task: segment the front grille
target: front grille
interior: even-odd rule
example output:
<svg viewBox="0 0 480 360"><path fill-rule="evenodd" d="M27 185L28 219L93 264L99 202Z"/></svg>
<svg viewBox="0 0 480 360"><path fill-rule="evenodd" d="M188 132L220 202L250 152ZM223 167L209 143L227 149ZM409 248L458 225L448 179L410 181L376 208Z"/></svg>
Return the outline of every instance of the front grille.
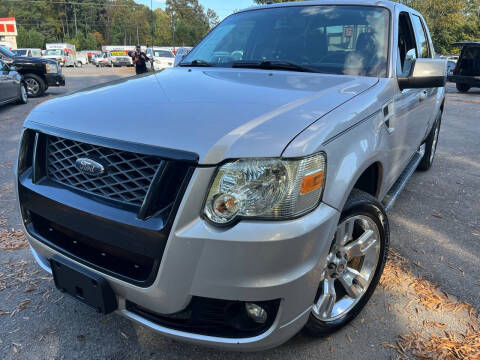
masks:
<svg viewBox="0 0 480 360"><path fill-rule="evenodd" d="M48 177L55 181L82 191L109 199L140 207L143 202L157 170L163 162L160 158L152 156L108 148L53 136L49 136L47 143L47 159ZM97 161L103 165L106 170L104 175L97 176L85 175L76 168L76 161L80 158L88 158Z"/></svg>

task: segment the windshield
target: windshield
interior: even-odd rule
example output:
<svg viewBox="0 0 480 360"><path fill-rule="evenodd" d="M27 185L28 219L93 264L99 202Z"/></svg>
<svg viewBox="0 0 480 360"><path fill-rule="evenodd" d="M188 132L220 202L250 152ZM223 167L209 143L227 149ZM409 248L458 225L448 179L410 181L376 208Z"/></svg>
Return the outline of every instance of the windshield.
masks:
<svg viewBox="0 0 480 360"><path fill-rule="evenodd" d="M0 52L6 56L7 57L11 58L15 57L15 54L6 48L1 46L0 47Z"/></svg>
<svg viewBox="0 0 480 360"><path fill-rule="evenodd" d="M19 49L11 51L18 56L25 56L27 54L27 50L17 50Z"/></svg>
<svg viewBox="0 0 480 360"><path fill-rule="evenodd" d="M62 56L64 54L63 50L57 49L49 49L51 50L46 50L45 53L46 56L53 56L51 55L58 56Z"/></svg>
<svg viewBox="0 0 480 360"><path fill-rule="evenodd" d="M174 58L174 56L172 52L165 50L153 50L153 53L155 57L173 58Z"/></svg>
<svg viewBox="0 0 480 360"><path fill-rule="evenodd" d="M383 8L370 6L295 6L264 9L239 13L229 17L218 26L182 61L182 65L195 64L222 67L238 66L266 62L287 62L322 73L383 77L387 76L388 41L389 27L389 11Z"/></svg>

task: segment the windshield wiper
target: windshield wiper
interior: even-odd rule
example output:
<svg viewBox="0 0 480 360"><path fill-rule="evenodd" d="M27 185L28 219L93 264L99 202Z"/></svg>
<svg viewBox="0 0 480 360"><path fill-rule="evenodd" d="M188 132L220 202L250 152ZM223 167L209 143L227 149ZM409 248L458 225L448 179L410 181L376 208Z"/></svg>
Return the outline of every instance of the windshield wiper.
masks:
<svg viewBox="0 0 480 360"><path fill-rule="evenodd" d="M180 63L179 66L198 67L210 67L214 66L205 60L197 59L187 63Z"/></svg>
<svg viewBox="0 0 480 360"><path fill-rule="evenodd" d="M256 69L277 70L281 70L305 72L309 72L316 73L317 71L313 69L300 65L291 62L279 60L264 60L259 62L241 61L237 61L233 62L232 67L235 68L249 68Z"/></svg>

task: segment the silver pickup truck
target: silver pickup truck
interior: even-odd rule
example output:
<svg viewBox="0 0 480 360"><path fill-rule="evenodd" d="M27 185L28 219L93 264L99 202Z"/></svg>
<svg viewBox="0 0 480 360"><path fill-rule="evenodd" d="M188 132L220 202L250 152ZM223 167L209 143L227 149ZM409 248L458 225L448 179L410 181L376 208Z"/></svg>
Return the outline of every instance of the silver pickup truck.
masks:
<svg viewBox="0 0 480 360"><path fill-rule="evenodd" d="M435 155L445 98L446 61L437 59L426 24L420 13L394 2L345 0L296 2L256 7L229 16L171 70L121 81L45 102L32 111L25 122L16 173L19 204L34 257L45 270L53 274L56 287L102 313L115 312L172 338L231 350L258 350L278 346L303 329L318 337L334 332L356 317L374 292L384 267L389 247L389 224L386 212L414 171L430 169Z"/></svg>

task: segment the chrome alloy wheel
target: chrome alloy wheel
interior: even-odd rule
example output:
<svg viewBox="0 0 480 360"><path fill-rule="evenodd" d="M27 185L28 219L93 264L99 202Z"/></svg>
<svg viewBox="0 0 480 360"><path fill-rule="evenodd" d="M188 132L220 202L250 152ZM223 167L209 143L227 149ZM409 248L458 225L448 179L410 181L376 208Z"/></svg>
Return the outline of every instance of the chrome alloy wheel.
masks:
<svg viewBox="0 0 480 360"><path fill-rule="evenodd" d="M323 275L323 280L320 284L319 298L312 308L314 316L321 321L327 322L336 320L350 311L359 301L366 292L375 274L379 262L381 246L380 233L377 225L372 218L364 215L358 215L346 219L338 225L333 244L327 258L326 268Z"/></svg>
<svg viewBox="0 0 480 360"><path fill-rule="evenodd" d="M435 128L435 131L431 149L430 162L430 163L434 163L433 162L435 155L439 137L439 128L438 123Z"/></svg>
<svg viewBox="0 0 480 360"><path fill-rule="evenodd" d="M34 95L38 93L40 89L40 85L35 79L29 78L25 80L27 86L27 90L29 94L33 94Z"/></svg>

